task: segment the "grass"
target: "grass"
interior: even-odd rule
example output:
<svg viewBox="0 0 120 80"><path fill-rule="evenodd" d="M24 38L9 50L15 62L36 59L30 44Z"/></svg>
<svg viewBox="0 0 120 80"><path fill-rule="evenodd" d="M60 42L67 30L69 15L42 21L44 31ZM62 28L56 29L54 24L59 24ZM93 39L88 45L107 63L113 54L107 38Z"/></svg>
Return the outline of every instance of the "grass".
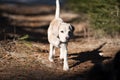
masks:
<svg viewBox="0 0 120 80"><path fill-rule="evenodd" d="M119 35L120 33L120 2L117 0L66 0L68 1L66 5L69 5L69 8L67 7L69 9L74 11L75 12L79 13L86 14L90 22L91 28L94 29L95 33L99 36L105 36L105 35L113 37L116 35Z"/></svg>

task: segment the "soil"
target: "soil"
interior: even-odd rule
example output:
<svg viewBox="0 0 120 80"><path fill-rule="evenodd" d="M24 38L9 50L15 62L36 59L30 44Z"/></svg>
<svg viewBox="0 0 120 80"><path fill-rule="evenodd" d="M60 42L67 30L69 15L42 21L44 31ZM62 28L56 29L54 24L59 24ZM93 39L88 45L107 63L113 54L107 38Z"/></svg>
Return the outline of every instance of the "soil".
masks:
<svg viewBox="0 0 120 80"><path fill-rule="evenodd" d="M78 25L75 28L74 36L70 41L68 45L68 61L70 69L69 71L63 71L62 66L63 68L63 63L59 58L59 49L56 49L56 53L54 57L54 62L52 63L48 61L49 49L49 44L47 40L47 29L50 21L54 16L54 14L52 13L45 15L44 16L47 16L46 19L42 17L43 15L41 14L40 13L38 23L40 22L39 21L44 20L45 24L42 24L42 21L41 24L43 25L37 26L33 21L33 25L29 27L23 24L20 24L19 21L16 21L15 24L10 24L13 21L18 20L19 17L16 18L17 15L8 12L4 12L2 13L7 15L1 15L9 19L11 19L10 15L13 15L14 20L11 20L11 22L9 22L9 27L7 27L6 34L2 37L6 36L6 38L1 39L0 44L0 79L3 80L87 80L88 74L91 69L94 66L98 64L102 64L106 66L110 65L108 68L110 68L112 60L116 54L120 49L120 39L118 38L104 38L96 39L92 37L89 37L85 38L81 37L79 29L79 24L74 22L73 21L73 25ZM66 15L65 14L64 10L62 14L66 16L62 17L66 20L64 21L70 22L78 18L78 15L71 13ZM18 38L26 34L30 35L29 36L26 40ZM28 16L24 18L20 18L22 19L29 18L33 19L33 15L32 16ZM17 31L12 30L17 23L18 25L15 30ZM10 33L14 36L13 37L12 39L8 39L10 36L11 38ZM4 29L2 25L0 30ZM24 15L18 14L22 17ZM50 15L51 17L47 19ZM7 30L11 30L9 31L7 33ZM16 38L15 34L16 35L18 36ZM35 15L34 19L36 19ZM37 12L41 13L38 11L37 11Z"/></svg>

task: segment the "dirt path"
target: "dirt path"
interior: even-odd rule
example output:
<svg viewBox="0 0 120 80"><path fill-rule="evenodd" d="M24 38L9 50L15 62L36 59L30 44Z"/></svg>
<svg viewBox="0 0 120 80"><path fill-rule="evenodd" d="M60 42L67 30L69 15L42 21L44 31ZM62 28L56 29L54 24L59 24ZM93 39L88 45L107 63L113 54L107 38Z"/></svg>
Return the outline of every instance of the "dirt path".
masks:
<svg viewBox="0 0 120 80"><path fill-rule="evenodd" d="M59 59L59 50L57 49L56 55L54 60L56 61L54 63L50 63L48 60L49 45L47 44L38 43L34 42L30 42L19 41L11 43L10 42L6 42L7 45L5 46L1 45L1 50L0 54L2 54L0 60L0 79L5 80L48 80L46 79L53 80L76 80L81 78L85 79L87 75L86 75L88 71L89 71L91 67L99 63L109 63L113 58L116 52L120 49L120 45L115 44L111 43L108 42L104 44L103 40L91 40L91 43L90 43L83 39L82 41L80 40L79 42L71 41L69 44L69 48L68 60L70 68L71 69L67 72L64 72L62 69L62 65L63 65ZM98 54L100 53L104 54L101 56ZM7 48L11 46L11 48ZM106 42L105 39L104 41ZM1 43L3 43L2 41Z"/></svg>

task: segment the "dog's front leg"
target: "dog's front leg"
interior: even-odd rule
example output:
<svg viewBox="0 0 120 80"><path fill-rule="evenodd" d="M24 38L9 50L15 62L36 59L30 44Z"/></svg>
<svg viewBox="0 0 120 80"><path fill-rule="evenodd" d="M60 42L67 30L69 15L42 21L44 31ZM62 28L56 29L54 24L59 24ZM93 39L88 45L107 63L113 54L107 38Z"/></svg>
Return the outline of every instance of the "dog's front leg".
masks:
<svg viewBox="0 0 120 80"><path fill-rule="evenodd" d="M69 70L68 62L67 57L67 45L65 44L61 44L60 51L60 58L63 58L64 59L63 66L63 70L67 71L68 70Z"/></svg>
<svg viewBox="0 0 120 80"><path fill-rule="evenodd" d="M50 43L50 48L49 57L49 61L52 62L53 62L53 56L55 53L55 47L51 44Z"/></svg>
<svg viewBox="0 0 120 80"><path fill-rule="evenodd" d="M60 58L61 60L65 58L64 57L63 48L61 46L60 51Z"/></svg>

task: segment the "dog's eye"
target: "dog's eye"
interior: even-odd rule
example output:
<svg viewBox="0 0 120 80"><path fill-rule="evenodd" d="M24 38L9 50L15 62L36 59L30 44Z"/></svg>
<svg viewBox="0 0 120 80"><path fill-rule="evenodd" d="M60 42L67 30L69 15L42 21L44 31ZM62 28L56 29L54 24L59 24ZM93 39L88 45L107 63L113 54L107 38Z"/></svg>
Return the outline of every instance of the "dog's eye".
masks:
<svg viewBox="0 0 120 80"><path fill-rule="evenodd" d="M61 31L61 33L64 33L64 31Z"/></svg>

